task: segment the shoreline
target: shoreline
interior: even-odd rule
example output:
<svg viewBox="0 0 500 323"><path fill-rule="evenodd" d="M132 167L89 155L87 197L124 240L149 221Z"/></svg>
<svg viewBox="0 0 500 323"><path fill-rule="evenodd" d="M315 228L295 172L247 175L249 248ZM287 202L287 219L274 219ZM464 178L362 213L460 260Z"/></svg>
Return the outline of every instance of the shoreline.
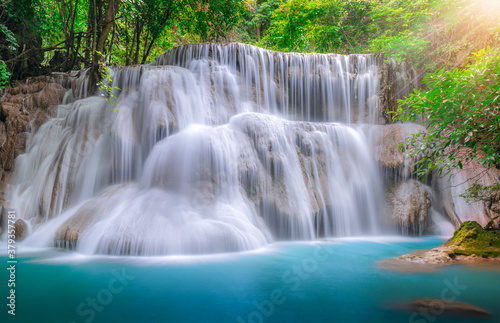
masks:
<svg viewBox="0 0 500 323"><path fill-rule="evenodd" d="M454 254L451 247L444 247L440 246L432 249L419 249L412 252L395 257L384 259L376 263L379 268L391 271L405 273L430 273L438 271L445 267L452 265L465 265L478 270L482 270L500 272L500 257L481 257L473 255L466 256Z"/></svg>

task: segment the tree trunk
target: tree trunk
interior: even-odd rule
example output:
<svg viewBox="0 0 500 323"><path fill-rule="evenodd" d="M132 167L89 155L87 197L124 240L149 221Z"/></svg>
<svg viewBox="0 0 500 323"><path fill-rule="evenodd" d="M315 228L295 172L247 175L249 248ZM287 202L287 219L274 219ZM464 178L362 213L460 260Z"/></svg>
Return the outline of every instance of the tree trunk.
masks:
<svg viewBox="0 0 500 323"><path fill-rule="evenodd" d="M106 7L104 15L104 20L101 24L101 19L95 20L95 30L94 34L97 40L94 39L94 48L92 56L92 65L90 70L89 81L89 92L92 93L95 91L96 84L100 81L101 77L100 70L100 60L103 54L104 50L105 42L112 28L121 0L106 0ZM100 9L102 9L103 2L99 1ZM99 51L102 54L98 54ZM99 31L98 36L97 31Z"/></svg>
<svg viewBox="0 0 500 323"><path fill-rule="evenodd" d="M139 20L139 18L137 18L137 22L136 28L137 30L135 47L136 46L133 62L134 65L138 64L139 57L140 41L140 36L142 32L142 26Z"/></svg>
<svg viewBox="0 0 500 323"><path fill-rule="evenodd" d="M106 13L105 11L104 21L97 43L96 50L102 52L104 51L105 42L109 34L112 29L116 15L118 11L119 5L121 2L121 0L107 0Z"/></svg>
<svg viewBox="0 0 500 323"><path fill-rule="evenodd" d="M129 23L127 17L127 15L125 15L125 28L124 32L125 36L125 58L126 60L125 65L130 65L130 57L129 48L130 40L128 30Z"/></svg>

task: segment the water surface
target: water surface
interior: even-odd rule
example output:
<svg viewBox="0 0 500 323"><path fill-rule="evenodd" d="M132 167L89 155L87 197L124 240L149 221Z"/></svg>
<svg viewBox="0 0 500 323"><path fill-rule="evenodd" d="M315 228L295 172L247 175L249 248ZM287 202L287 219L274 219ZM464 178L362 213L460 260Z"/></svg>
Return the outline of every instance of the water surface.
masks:
<svg viewBox="0 0 500 323"><path fill-rule="evenodd" d="M376 263L384 258L393 257L416 249L433 248L444 241L436 237L418 238L342 239L317 242L276 243L253 252L223 254L204 256L133 257L86 256L54 250L25 251L17 260L16 317L7 316L4 304L0 322L38 322L42 323L71 322L370 322L470 322L471 319L413 315L390 307L392 303L409 301L420 298L439 298L449 284L458 284L457 301L468 302L490 311L492 315L487 318L474 318L478 322L498 322L500 317L500 288L494 282L499 281L500 273L461 265L448 266L434 273L398 273L380 269ZM0 277L3 285L2 294L6 297L7 270L3 270ZM6 264L7 258L2 256L0 261ZM96 307L92 308L92 298Z"/></svg>

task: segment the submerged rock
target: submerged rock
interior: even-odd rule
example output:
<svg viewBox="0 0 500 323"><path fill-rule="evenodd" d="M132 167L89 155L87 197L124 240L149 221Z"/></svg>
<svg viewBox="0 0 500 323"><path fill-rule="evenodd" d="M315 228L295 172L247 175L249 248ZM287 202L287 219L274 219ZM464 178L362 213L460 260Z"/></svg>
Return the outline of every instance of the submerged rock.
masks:
<svg viewBox="0 0 500 323"><path fill-rule="evenodd" d="M424 312L433 315L457 316L480 317L489 316L490 314L488 311L472 304L458 301L453 301L445 299L421 298L413 301L407 304L403 304L399 306L400 308L420 313Z"/></svg>

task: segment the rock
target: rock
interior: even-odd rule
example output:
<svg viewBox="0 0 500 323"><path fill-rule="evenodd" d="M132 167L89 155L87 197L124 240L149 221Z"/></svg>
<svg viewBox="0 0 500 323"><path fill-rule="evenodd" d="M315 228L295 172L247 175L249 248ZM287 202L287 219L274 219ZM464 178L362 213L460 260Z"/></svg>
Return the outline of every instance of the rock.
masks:
<svg viewBox="0 0 500 323"><path fill-rule="evenodd" d="M386 124L392 123L392 115L388 113L391 111L396 111L398 107L398 99L402 99L412 92L414 88L420 88L420 81L417 75L417 72L413 65L408 61L398 62L393 61L388 64L382 55L377 55L378 70L381 87L379 98L380 115L384 119Z"/></svg>
<svg viewBox="0 0 500 323"><path fill-rule="evenodd" d="M379 264L382 268L395 271L404 272L426 272L434 270L438 266L456 263L463 263L473 265L485 261L499 262L500 258L500 230L492 229L483 229L476 221L469 221L462 224L459 229L455 232L454 236L445 243L431 250L419 250L398 257L382 260ZM498 266L496 266L495 270L498 270Z"/></svg>
<svg viewBox="0 0 500 323"><path fill-rule="evenodd" d="M485 257L500 257L500 230L492 229L484 229L475 221L468 221L463 223L462 223L458 230L454 233L453 237L444 244L444 246L451 250L455 255Z"/></svg>
<svg viewBox="0 0 500 323"><path fill-rule="evenodd" d="M56 105L61 102L66 91L56 80L62 80L61 76L55 77L40 77L28 79L26 84L22 84L16 87L9 87L5 88L5 93L0 99L0 165L2 176L1 180L3 181L8 177L14 166L14 161L18 155L24 153L26 145L27 135L27 131L34 132L49 119L49 115L48 108Z"/></svg>
<svg viewBox="0 0 500 323"><path fill-rule="evenodd" d="M56 83L49 83L44 86L42 90L30 96L27 103L32 105L31 109L46 109L51 106L54 106L62 102L62 100L66 91L62 86Z"/></svg>
<svg viewBox="0 0 500 323"><path fill-rule="evenodd" d="M430 250L423 253L419 253L419 252L407 254L394 258L396 259L406 261L414 263L427 264L444 264L453 262L453 258L449 254L454 255L447 249L439 248L435 248Z"/></svg>
<svg viewBox="0 0 500 323"><path fill-rule="evenodd" d="M447 299L443 299L421 298L423 299L418 299L411 302L404 307L411 311L415 311L421 313L424 311L429 312L432 314L440 315L453 316L467 316L482 317L491 315L489 312L481 308L471 304L463 302L456 301L452 301Z"/></svg>
<svg viewBox="0 0 500 323"><path fill-rule="evenodd" d="M486 186L500 182L500 170L493 168L488 168L475 161L464 164L463 169L454 169L449 176L436 176L433 180L433 185L439 193L439 201L444 210L456 229L465 221L477 221L481 226L485 226L489 221L500 213L500 197L494 196L490 201L469 201L460 195L466 194L468 188L475 184ZM500 217L495 220L495 226L500 226Z"/></svg>
<svg viewBox="0 0 500 323"><path fill-rule="evenodd" d="M399 230L405 234L418 235L424 234L427 227L428 219L428 210L431 204L430 193L424 185L415 180L410 180L397 183L393 189L387 194L387 214Z"/></svg>
<svg viewBox="0 0 500 323"><path fill-rule="evenodd" d="M391 271L397 272L412 273L419 272L423 273L436 271L443 266L450 265L458 262L452 258L453 253L447 249L439 247L431 250L416 250L410 253L400 256L382 260L377 263L380 268Z"/></svg>
<svg viewBox="0 0 500 323"><path fill-rule="evenodd" d="M14 224L15 234L16 241L21 241L27 236L28 232L28 227L27 223L23 220L22 219L18 219Z"/></svg>
<svg viewBox="0 0 500 323"><path fill-rule="evenodd" d="M100 221L108 214L109 210L107 209L112 209L113 205L108 205L99 202L104 200L109 201L117 191L118 192L124 185L118 185L109 188L98 197L84 204L76 211L74 215L63 223L57 230L54 240L54 245L57 247L72 249L76 248L79 237L83 233L91 226ZM104 207L101 205L107 205Z"/></svg>
<svg viewBox="0 0 500 323"><path fill-rule="evenodd" d="M387 170L386 173L391 180L400 181L398 180L409 178L413 172L416 158L409 158L403 153L401 149L395 147L406 138L413 134L425 131L425 127L415 124L391 124L389 125L365 125L361 127L371 144L373 156L378 163L382 168Z"/></svg>

